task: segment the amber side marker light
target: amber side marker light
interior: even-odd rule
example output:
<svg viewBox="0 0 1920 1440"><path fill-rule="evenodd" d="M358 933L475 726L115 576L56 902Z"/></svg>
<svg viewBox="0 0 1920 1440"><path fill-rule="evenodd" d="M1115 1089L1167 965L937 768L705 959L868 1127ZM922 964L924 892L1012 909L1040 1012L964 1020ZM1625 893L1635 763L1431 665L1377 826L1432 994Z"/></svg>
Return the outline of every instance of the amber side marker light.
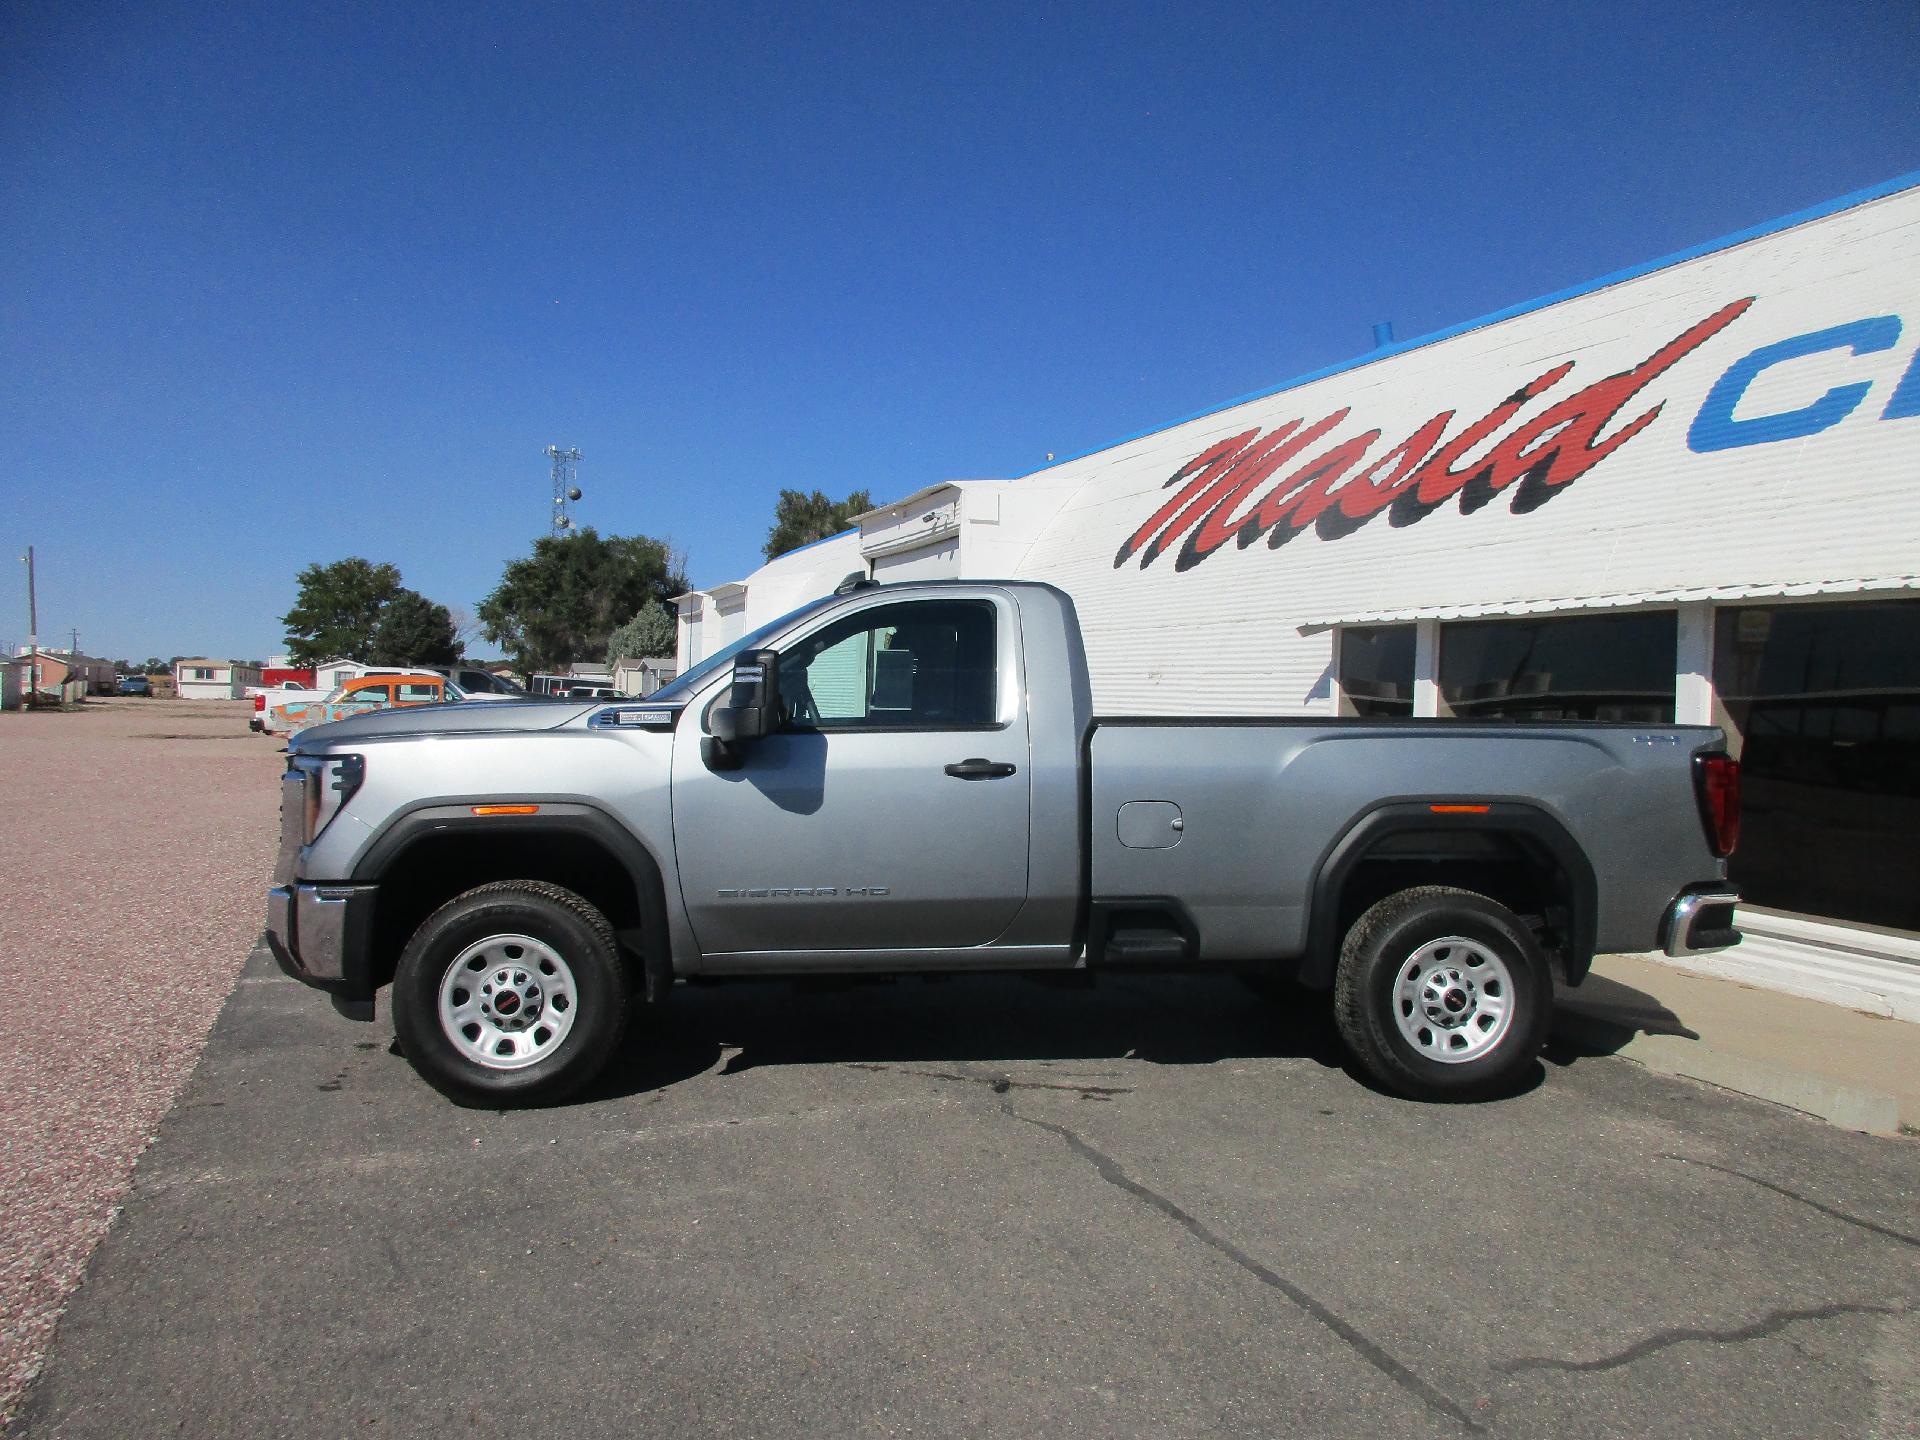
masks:
<svg viewBox="0 0 1920 1440"><path fill-rule="evenodd" d="M1490 814L1491 805L1481 804L1432 804L1428 807L1431 813L1440 814Z"/></svg>
<svg viewBox="0 0 1920 1440"><path fill-rule="evenodd" d="M483 805L470 807L470 813L479 817L521 815L537 814L541 808L537 805Z"/></svg>

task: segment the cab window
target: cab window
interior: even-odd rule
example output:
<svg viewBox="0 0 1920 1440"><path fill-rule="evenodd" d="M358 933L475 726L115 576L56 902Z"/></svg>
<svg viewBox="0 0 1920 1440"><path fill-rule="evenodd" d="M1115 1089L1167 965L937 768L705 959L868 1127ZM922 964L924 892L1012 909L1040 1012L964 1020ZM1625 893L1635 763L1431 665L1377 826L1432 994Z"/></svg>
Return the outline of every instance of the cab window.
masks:
<svg viewBox="0 0 1920 1440"><path fill-rule="evenodd" d="M782 656L780 682L790 728L803 730L888 729L945 729L995 724L996 616L990 602L973 600L908 601L867 609L816 632Z"/></svg>
<svg viewBox="0 0 1920 1440"><path fill-rule="evenodd" d="M440 686L425 682L403 683L398 686L398 704L429 704L437 702L440 697Z"/></svg>

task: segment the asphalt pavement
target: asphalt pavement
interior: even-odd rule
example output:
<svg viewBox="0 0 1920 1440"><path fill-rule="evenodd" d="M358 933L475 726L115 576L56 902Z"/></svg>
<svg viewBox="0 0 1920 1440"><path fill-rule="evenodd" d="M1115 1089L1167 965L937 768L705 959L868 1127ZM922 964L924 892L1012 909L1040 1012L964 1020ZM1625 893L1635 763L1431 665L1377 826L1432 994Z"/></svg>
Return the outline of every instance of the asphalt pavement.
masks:
<svg viewBox="0 0 1920 1440"><path fill-rule="evenodd" d="M411 1074L381 1021L354 1026L255 954L68 1311L15 1427L26 1436L409 1434L726 1437L923 1436L1902 1436L1920 1424L1920 1143L1848 1133L1773 1106L1558 1046L1518 1095L1473 1107L1416 1104L1376 1093L1349 1071L1319 1007L1256 1002L1228 978L1118 979L1086 992L997 977L806 992L775 984L678 991L671 1011L636 1031L618 1068L582 1102L510 1114L455 1109Z"/></svg>

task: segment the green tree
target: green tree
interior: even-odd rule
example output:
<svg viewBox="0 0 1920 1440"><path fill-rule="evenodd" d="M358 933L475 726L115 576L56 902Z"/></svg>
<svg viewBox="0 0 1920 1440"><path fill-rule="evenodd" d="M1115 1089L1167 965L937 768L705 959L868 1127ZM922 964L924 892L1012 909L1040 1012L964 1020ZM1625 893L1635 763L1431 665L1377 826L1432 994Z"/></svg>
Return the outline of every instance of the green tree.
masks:
<svg viewBox="0 0 1920 1440"><path fill-rule="evenodd" d="M775 517L763 549L764 558L770 560L800 547L848 530L854 517L873 508L869 492L863 489L851 493L842 501L834 502L818 489L809 494L794 490L782 489L777 500Z"/></svg>
<svg viewBox="0 0 1920 1440"><path fill-rule="evenodd" d="M649 604L624 625L615 630L609 640L605 663L611 668L623 660L636 660L675 655L677 646L677 624L675 619L663 606Z"/></svg>
<svg viewBox="0 0 1920 1440"><path fill-rule="evenodd" d="M449 608L404 587L384 606L372 636L368 659L376 665L424 664L449 665L460 659L465 648L457 637Z"/></svg>
<svg viewBox="0 0 1920 1440"><path fill-rule="evenodd" d="M372 651L373 636L384 608L402 589L400 570L388 563L375 564L357 556L324 565L313 563L299 572L297 602L283 618L288 652L294 664L304 666L335 658L369 661Z"/></svg>
<svg viewBox="0 0 1920 1440"><path fill-rule="evenodd" d="M487 640L501 646L517 670L527 673L562 670L575 660L602 656L616 627L648 606L657 607L688 588L686 579L664 543L646 536L600 536L590 525L564 537L540 537L531 556L509 564L498 587L476 608Z"/></svg>

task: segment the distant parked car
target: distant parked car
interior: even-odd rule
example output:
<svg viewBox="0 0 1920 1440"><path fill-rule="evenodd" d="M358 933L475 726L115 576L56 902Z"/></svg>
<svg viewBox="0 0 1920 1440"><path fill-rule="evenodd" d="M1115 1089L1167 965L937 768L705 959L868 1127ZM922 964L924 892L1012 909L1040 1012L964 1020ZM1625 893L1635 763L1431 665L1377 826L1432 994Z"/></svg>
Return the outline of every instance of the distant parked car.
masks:
<svg viewBox="0 0 1920 1440"><path fill-rule="evenodd" d="M529 690L532 697L539 698L596 698L601 695L617 695L611 674L582 673L578 674L541 673L531 676Z"/></svg>
<svg viewBox="0 0 1920 1440"><path fill-rule="evenodd" d="M422 665L413 667L415 671L441 674L456 684L468 700L529 699L528 692L510 679L496 675L484 669L467 665L448 666L436 665Z"/></svg>
<svg viewBox="0 0 1920 1440"><path fill-rule="evenodd" d="M323 700L304 700L268 706L262 728L273 733L297 733L313 725L344 719L378 709L434 704L467 698L459 687L437 673L368 674L345 682Z"/></svg>
<svg viewBox="0 0 1920 1440"><path fill-rule="evenodd" d="M120 695L130 695L148 697L152 696L152 687L147 675L123 675L116 681L116 693Z"/></svg>

